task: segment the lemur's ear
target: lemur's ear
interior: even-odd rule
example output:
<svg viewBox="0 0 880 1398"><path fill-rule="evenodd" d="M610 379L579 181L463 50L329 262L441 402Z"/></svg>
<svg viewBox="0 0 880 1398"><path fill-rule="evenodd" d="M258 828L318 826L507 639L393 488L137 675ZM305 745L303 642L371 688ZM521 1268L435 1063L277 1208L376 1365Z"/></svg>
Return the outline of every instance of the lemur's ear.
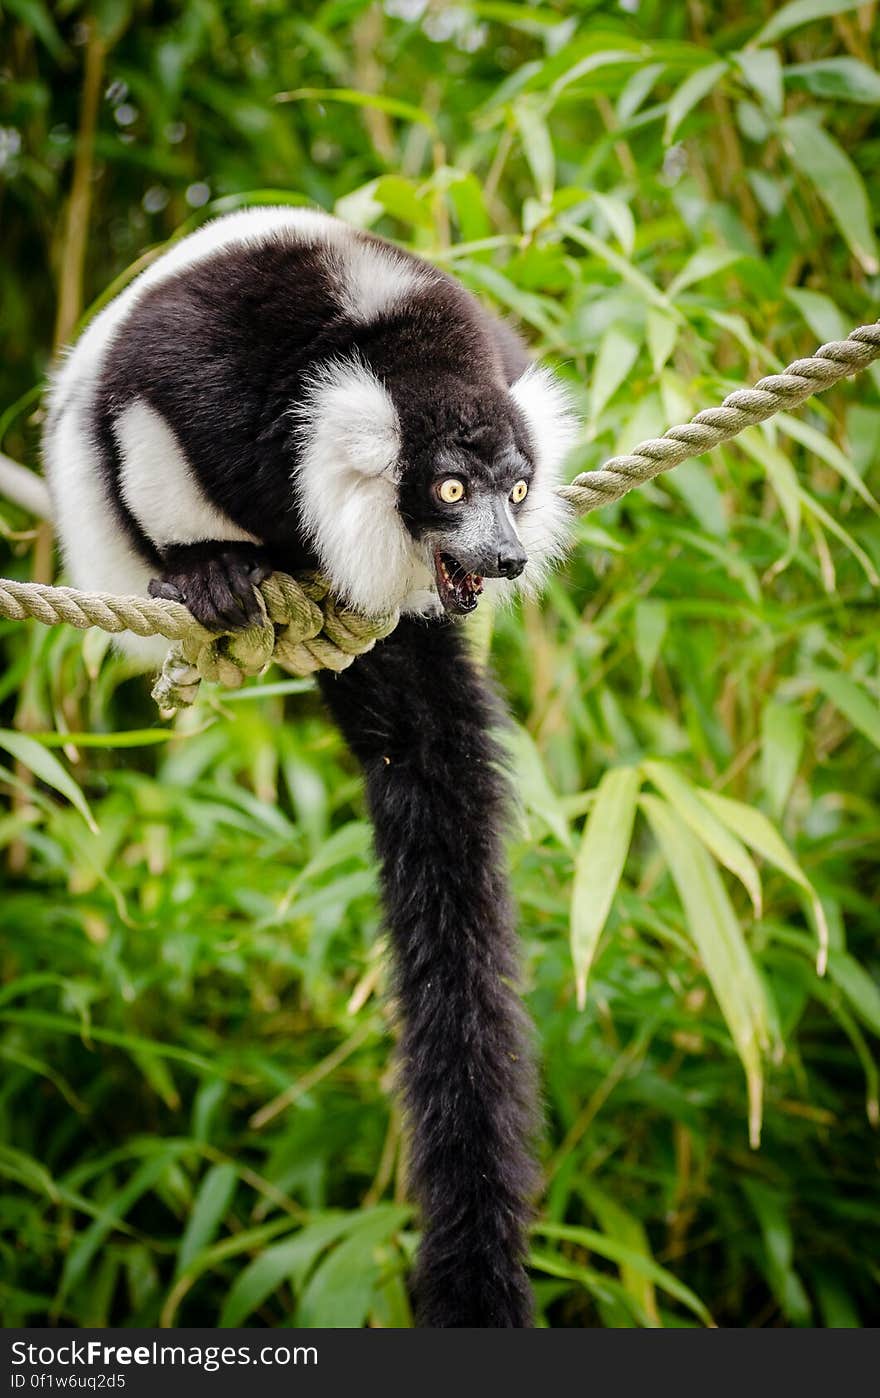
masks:
<svg viewBox="0 0 880 1398"><path fill-rule="evenodd" d="M554 480L566 455L578 438L579 422L566 387L547 368L532 364L511 386L509 392L523 415L536 456L536 465Z"/></svg>
<svg viewBox="0 0 880 1398"><path fill-rule="evenodd" d="M295 415L299 425L304 458L313 470L332 472L344 471L367 477L388 476L395 479L400 446L400 426L394 403L380 380L358 359L347 359L332 362L313 378Z"/></svg>

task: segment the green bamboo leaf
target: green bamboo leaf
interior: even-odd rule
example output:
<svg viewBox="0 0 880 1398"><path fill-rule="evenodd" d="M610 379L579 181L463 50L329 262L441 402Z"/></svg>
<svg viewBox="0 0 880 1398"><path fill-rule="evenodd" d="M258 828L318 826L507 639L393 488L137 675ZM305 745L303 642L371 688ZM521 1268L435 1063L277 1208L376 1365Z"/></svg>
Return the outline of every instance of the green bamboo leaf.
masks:
<svg viewBox="0 0 880 1398"><path fill-rule="evenodd" d="M783 100L783 91L782 68L778 54L773 49L747 49L733 55L746 80L763 101L767 109L775 116L782 112Z"/></svg>
<svg viewBox="0 0 880 1398"><path fill-rule="evenodd" d="M646 319L646 338L655 374L659 374L665 365L676 344L678 338L680 327L676 320L655 307L649 307Z"/></svg>
<svg viewBox="0 0 880 1398"><path fill-rule="evenodd" d="M880 269L880 263L867 193L859 171L837 141L810 115L803 113L785 118L780 125L783 142L795 166L812 184L862 268L872 276Z"/></svg>
<svg viewBox="0 0 880 1398"><path fill-rule="evenodd" d="M413 182L399 175L385 175L372 182L371 189L372 198L389 214L414 228L431 229L433 225L432 211L429 200L421 194Z"/></svg>
<svg viewBox="0 0 880 1398"><path fill-rule="evenodd" d="M356 1226L317 1268L306 1286L297 1309L296 1324L304 1327L359 1328L366 1321L376 1285L383 1266L378 1247L392 1238L410 1217L410 1209L401 1206L381 1205L358 1216Z"/></svg>
<svg viewBox="0 0 880 1398"><path fill-rule="evenodd" d="M862 0L791 0L774 13L752 40L752 44L766 44L776 40L796 28L822 18L842 13L857 8Z"/></svg>
<svg viewBox="0 0 880 1398"><path fill-rule="evenodd" d="M29 735L9 730L0 730L0 749L4 749L45 784L67 798L80 814L92 832L98 834L98 828L84 795L58 759L39 742Z"/></svg>
<svg viewBox="0 0 880 1398"><path fill-rule="evenodd" d="M795 555L800 537L802 518L802 500L795 471L789 459L767 439L766 433L759 428L750 428L741 434L738 440L741 448L758 463L765 472L772 486L786 522L788 541L784 554L776 560L769 571L771 576L778 574L789 564Z"/></svg>
<svg viewBox="0 0 880 1398"><path fill-rule="evenodd" d="M559 97L572 84L604 67L617 65L642 64L642 54L624 49L612 49L591 53L581 59L571 67L565 70L552 84L551 91L554 98Z"/></svg>
<svg viewBox="0 0 880 1398"><path fill-rule="evenodd" d="M486 292L528 324L534 325L551 345L563 350L565 342L553 317L556 313L556 307L549 300L524 289L495 267L469 260L458 265L458 271L465 279Z"/></svg>
<svg viewBox="0 0 880 1398"><path fill-rule="evenodd" d="M721 80L728 71L727 61L719 61L698 69L689 75L679 87L668 103L666 120L663 136L664 144L671 144L680 125L691 111Z"/></svg>
<svg viewBox="0 0 880 1398"><path fill-rule="evenodd" d="M56 1071L48 1063L19 1047L9 1043L0 1043L0 1058L26 1069L29 1073L46 1078L75 1111L84 1113L88 1110L79 1099L67 1080Z"/></svg>
<svg viewBox="0 0 880 1398"><path fill-rule="evenodd" d="M286 1215L267 1224L247 1229L201 1250L190 1262L187 1268L177 1277L162 1306L158 1324L163 1328L173 1328L179 1307L188 1292L199 1278L222 1262L245 1253L261 1252L269 1242L281 1234L293 1232L296 1222Z"/></svg>
<svg viewBox="0 0 880 1398"><path fill-rule="evenodd" d="M449 177L446 187L447 196L452 206L462 240L465 244L491 236L492 224L487 208L483 187L472 173L457 172Z"/></svg>
<svg viewBox="0 0 880 1398"><path fill-rule="evenodd" d="M58 1299L66 1298L83 1280L95 1256L115 1227L125 1219L130 1209L147 1193L153 1189L179 1150L174 1146L159 1151L140 1165L128 1181L108 1200L103 1202L103 1216L96 1219L76 1240L67 1255L62 1274Z"/></svg>
<svg viewBox="0 0 880 1398"><path fill-rule="evenodd" d="M741 802L708 790L702 790L700 794L702 800L712 812L748 845L784 873L808 895L816 924L818 942L817 973L823 976L827 964L829 931L824 910L815 888L802 869L776 829L763 813Z"/></svg>
<svg viewBox="0 0 880 1398"><path fill-rule="evenodd" d="M13 1180L34 1192L45 1196L55 1204L60 1200L59 1191L51 1175L44 1165L26 1153L14 1147L0 1143L0 1175Z"/></svg>
<svg viewBox="0 0 880 1398"><path fill-rule="evenodd" d="M4 8L37 36L55 60L63 63L67 55L67 49L52 16L52 8L40 0L5 0Z"/></svg>
<svg viewBox="0 0 880 1398"><path fill-rule="evenodd" d="M604 408L627 377L639 354L640 343L626 330L612 324L601 338L596 358L591 383L590 422L595 425Z"/></svg>
<svg viewBox="0 0 880 1398"><path fill-rule="evenodd" d="M810 1277L812 1288L815 1294L824 1329L837 1330L847 1328L862 1329L862 1322L854 1288L848 1288L840 1278L832 1275L823 1269L813 1266L810 1270Z"/></svg>
<svg viewBox="0 0 880 1398"><path fill-rule="evenodd" d="M688 260L684 267L671 282L668 288L669 297L674 299L686 288L712 276L741 260L744 254L734 249L715 247L699 248Z"/></svg>
<svg viewBox="0 0 880 1398"><path fill-rule="evenodd" d="M663 72L665 65L661 63L652 63L639 68L625 83L616 104L616 116L622 124L627 123L638 111Z"/></svg>
<svg viewBox="0 0 880 1398"><path fill-rule="evenodd" d="M83 1039L87 1039L125 1049L135 1058L141 1054L161 1056L189 1067L198 1073L216 1071L216 1063L189 1050L143 1037L90 1024L87 1031L83 1023L53 1013L30 1009L26 1010L3 1010L0 1014L0 1020L23 1025L31 1029L41 1029Z"/></svg>
<svg viewBox="0 0 880 1398"><path fill-rule="evenodd" d="M531 3L511 3L504 0L476 0L468 7L478 16L514 27L528 33L537 33L546 32L566 23L564 16L548 8L542 8Z"/></svg>
<svg viewBox="0 0 880 1398"><path fill-rule="evenodd" d="M710 809L748 844L804 888L811 888L809 881L776 829L763 813L744 803L708 789L701 789L700 798Z"/></svg>
<svg viewBox="0 0 880 1398"><path fill-rule="evenodd" d="M589 1182L580 1189L582 1194L599 1221L603 1232L646 1259L654 1261L647 1232L641 1221L632 1213L620 1205L617 1200ZM619 1263L621 1282L654 1326L663 1326L657 1306L655 1285L652 1279L627 1263Z"/></svg>
<svg viewBox="0 0 880 1398"><path fill-rule="evenodd" d="M581 245L614 270L624 282L630 285L640 293L648 304L658 306L683 323L683 317L669 298L642 272L607 243L586 229L559 221L558 228L563 236Z"/></svg>
<svg viewBox="0 0 880 1398"><path fill-rule="evenodd" d="M824 293L804 288L786 288L785 298L799 310L803 318L819 341L826 342L845 339L850 328L839 308L831 298Z"/></svg>
<svg viewBox="0 0 880 1398"><path fill-rule="evenodd" d="M323 103L336 103L380 111L407 121L425 126L432 131L436 131L436 124L433 117L422 108L393 97L346 88L303 88L275 94L274 101L280 103L304 102Z"/></svg>
<svg viewBox="0 0 880 1398"><path fill-rule="evenodd" d="M47 748L72 747L99 749L122 749L160 745L170 742L180 743L192 737L192 733L185 736L175 729L145 729L103 733L97 732L65 732L51 731L29 734L34 741ZM240 697L238 692L228 696L233 700Z"/></svg>
<svg viewBox="0 0 880 1398"><path fill-rule="evenodd" d="M513 104L514 119L519 130L525 155L541 200L548 203L552 198L555 181L555 158L553 146L545 118L545 104L543 99L530 94L519 98Z"/></svg>
<svg viewBox="0 0 880 1398"><path fill-rule="evenodd" d="M166 1062L159 1056L132 1051L131 1057L157 1096L170 1110L175 1111L179 1109L181 1102L180 1096Z"/></svg>
<svg viewBox="0 0 880 1398"><path fill-rule="evenodd" d="M802 1283L793 1266L794 1242L786 1201L781 1194L759 1180L743 1180L743 1189L756 1214L764 1241L768 1279L785 1317L794 1325L809 1325L812 1313L810 1302Z"/></svg>
<svg viewBox="0 0 880 1398"><path fill-rule="evenodd" d="M576 1284L587 1292L594 1300L605 1328L650 1328L652 1323L650 1318L638 1305L634 1298L607 1270L590 1267L572 1259L567 1253L552 1254L541 1252L532 1247L528 1259L530 1268L537 1273Z"/></svg>
<svg viewBox="0 0 880 1398"><path fill-rule="evenodd" d="M342 1213L314 1219L293 1236L264 1249L236 1278L224 1301L218 1324L223 1328L239 1328L287 1280L298 1290L321 1253L355 1226L358 1214Z"/></svg>
<svg viewBox="0 0 880 1398"><path fill-rule="evenodd" d="M757 868L739 839L719 820L710 812L707 813L702 790L695 787L672 765L659 761L649 760L642 763L643 773L657 788L699 839L721 863L739 878L749 895L756 917L761 917L762 898L760 877Z"/></svg>
<svg viewBox="0 0 880 1398"><path fill-rule="evenodd" d="M663 600L648 598L637 603L634 612L634 629L636 653L640 665L642 678L641 692L644 696L649 692L651 677L667 633L669 621L669 608Z"/></svg>
<svg viewBox="0 0 880 1398"><path fill-rule="evenodd" d="M745 1071L749 1102L749 1141L756 1150L760 1143L763 1088L762 1050L769 1045L771 1035L769 1009L763 984L758 976L716 865L702 844L676 818L671 807L657 797L643 794L639 800L648 818L681 897L688 927Z"/></svg>
<svg viewBox="0 0 880 1398"><path fill-rule="evenodd" d="M501 735L502 743L511 756L515 777L515 788L526 808L542 819L563 846L567 849L572 849L572 839L568 819L559 797L550 783L541 755L530 734L522 726L510 725Z"/></svg>
<svg viewBox="0 0 880 1398"><path fill-rule="evenodd" d="M785 66L783 73L784 80L796 87L802 87L819 97L840 101L850 101L880 106L880 73L866 64L852 57L842 56Z"/></svg>
<svg viewBox="0 0 880 1398"><path fill-rule="evenodd" d="M876 747L880 748L880 705L871 697L849 676L839 671L831 671L821 667L814 667L810 672L809 677L860 733L869 739Z"/></svg>
<svg viewBox="0 0 880 1398"><path fill-rule="evenodd" d="M782 818L799 766L804 744L805 730L803 718L799 710L792 705L771 699L764 705L761 718L761 760L762 786L768 797L772 813L777 820Z"/></svg>
<svg viewBox="0 0 880 1398"><path fill-rule="evenodd" d="M880 1072L859 1024L850 1009L850 1004L843 1002L839 993L842 986L830 986L821 981L814 989L815 997L824 1003L830 1015L840 1027L850 1042L862 1068L865 1079L865 1110L867 1119L873 1128L880 1126Z"/></svg>
<svg viewBox="0 0 880 1398"><path fill-rule="evenodd" d="M193 1203L178 1251L176 1273L179 1274L187 1268L196 1255L212 1243L229 1208L238 1178L237 1168L232 1163L218 1163L210 1167L206 1173Z"/></svg>
<svg viewBox="0 0 880 1398"><path fill-rule="evenodd" d="M880 988L864 968L849 953L833 950L829 957L829 975L831 980L843 993L856 1013L875 1034L880 1036Z"/></svg>
<svg viewBox="0 0 880 1398"><path fill-rule="evenodd" d="M681 463L668 477L670 487L681 499L690 513L705 533L717 539L725 539L728 533L728 522L723 499L712 473L702 461L690 459ZM741 559L736 559L733 551L727 551L727 557L735 560L735 565L744 577Z"/></svg>
<svg viewBox="0 0 880 1398"><path fill-rule="evenodd" d="M711 1314L695 1293L671 1273L653 1260L619 1240L597 1231L579 1226L539 1221L533 1228L533 1233L539 1236L574 1243L614 1262L626 1266L647 1279L676 1299L696 1316L708 1327L714 1326Z"/></svg>
<svg viewBox="0 0 880 1398"><path fill-rule="evenodd" d="M775 415L775 424L785 434L798 442L822 460L846 482L875 514L880 514L880 505L845 454L826 436L808 423L785 413Z"/></svg>
<svg viewBox="0 0 880 1398"><path fill-rule="evenodd" d="M584 1009L587 980L597 946L620 880L630 843L641 780L637 767L619 767L606 772L599 784L576 857L571 906L571 950L575 971L578 1007Z"/></svg>
<svg viewBox="0 0 880 1398"><path fill-rule="evenodd" d="M599 193L594 191L592 195L592 201L601 211L609 226L617 238L625 255L631 257L634 249L636 232L635 220L628 204L623 200L613 195Z"/></svg>
<svg viewBox="0 0 880 1398"><path fill-rule="evenodd" d="M804 510L827 530L840 540L860 565L872 587L880 586L880 577L871 558L834 516L821 505L814 495L799 486L797 492Z"/></svg>

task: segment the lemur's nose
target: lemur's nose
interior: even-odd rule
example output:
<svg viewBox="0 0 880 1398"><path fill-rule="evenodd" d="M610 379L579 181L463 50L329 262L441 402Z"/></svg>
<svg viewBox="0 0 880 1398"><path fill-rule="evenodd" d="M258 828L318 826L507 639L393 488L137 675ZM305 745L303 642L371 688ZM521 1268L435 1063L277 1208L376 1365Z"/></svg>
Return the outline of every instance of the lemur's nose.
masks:
<svg viewBox="0 0 880 1398"><path fill-rule="evenodd" d="M527 562L527 556L521 549L500 551L497 560L498 575L510 579L514 579L521 575Z"/></svg>

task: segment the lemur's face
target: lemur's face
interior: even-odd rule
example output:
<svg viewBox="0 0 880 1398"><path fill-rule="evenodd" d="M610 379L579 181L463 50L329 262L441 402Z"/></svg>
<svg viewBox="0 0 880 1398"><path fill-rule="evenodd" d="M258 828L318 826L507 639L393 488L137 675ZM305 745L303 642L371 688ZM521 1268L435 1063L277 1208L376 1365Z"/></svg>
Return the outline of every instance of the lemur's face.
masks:
<svg viewBox="0 0 880 1398"><path fill-rule="evenodd" d="M447 613L462 615L476 608L485 578L518 579L529 560L517 523L526 505L535 469L527 439L514 408L505 406L505 412L455 413L409 452L409 467L402 475L399 504L401 517L433 568L439 598Z"/></svg>
<svg viewBox="0 0 880 1398"><path fill-rule="evenodd" d="M530 367L513 385L437 373L431 366L390 377L387 386L360 357L331 362L314 378L296 414L300 454L295 477L298 504L321 569L345 604L368 615L387 615L396 608L419 612L435 610L434 594L448 613L463 614L476 608L485 579L497 579L491 590L502 595L537 587L551 562L562 555L570 532L572 513L556 491L562 462L577 425L565 394L547 371Z"/></svg>

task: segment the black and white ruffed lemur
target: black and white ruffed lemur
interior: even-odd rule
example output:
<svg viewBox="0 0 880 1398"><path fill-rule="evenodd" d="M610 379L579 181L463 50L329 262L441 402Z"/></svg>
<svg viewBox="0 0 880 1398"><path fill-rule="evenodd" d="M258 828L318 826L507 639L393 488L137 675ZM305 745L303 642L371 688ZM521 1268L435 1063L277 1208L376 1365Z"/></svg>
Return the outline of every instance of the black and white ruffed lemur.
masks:
<svg viewBox="0 0 880 1398"><path fill-rule="evenodd" d="M317 567L344 601L365 614L403 613L395 632L343 672L320 677L325 702L364 769L395 963L405 1104L411 1136L411 1185L421 1211L423 1238L413 1283L417 1318L427 1326L520 1327L530 1325L532 1300L523 1260L536 1172L529 1147L536 1123L534 1076L526 1022L514 989L518 957L502 846L508 792L492 730L502 713L455 617L473 611L484 585L501 593L534 585L565 544L569 513L553 489L576 426L564 393L548 372L532 365L519 339L450 277L418 258L318 211L269 206L220 218L173 245L95 318L53 376L43 448L66 565L74 586L179 599L210 629L242 627L255 615L254 587L272 567L292 573ZM148 661L158 653L132 638Z"/></svg>

